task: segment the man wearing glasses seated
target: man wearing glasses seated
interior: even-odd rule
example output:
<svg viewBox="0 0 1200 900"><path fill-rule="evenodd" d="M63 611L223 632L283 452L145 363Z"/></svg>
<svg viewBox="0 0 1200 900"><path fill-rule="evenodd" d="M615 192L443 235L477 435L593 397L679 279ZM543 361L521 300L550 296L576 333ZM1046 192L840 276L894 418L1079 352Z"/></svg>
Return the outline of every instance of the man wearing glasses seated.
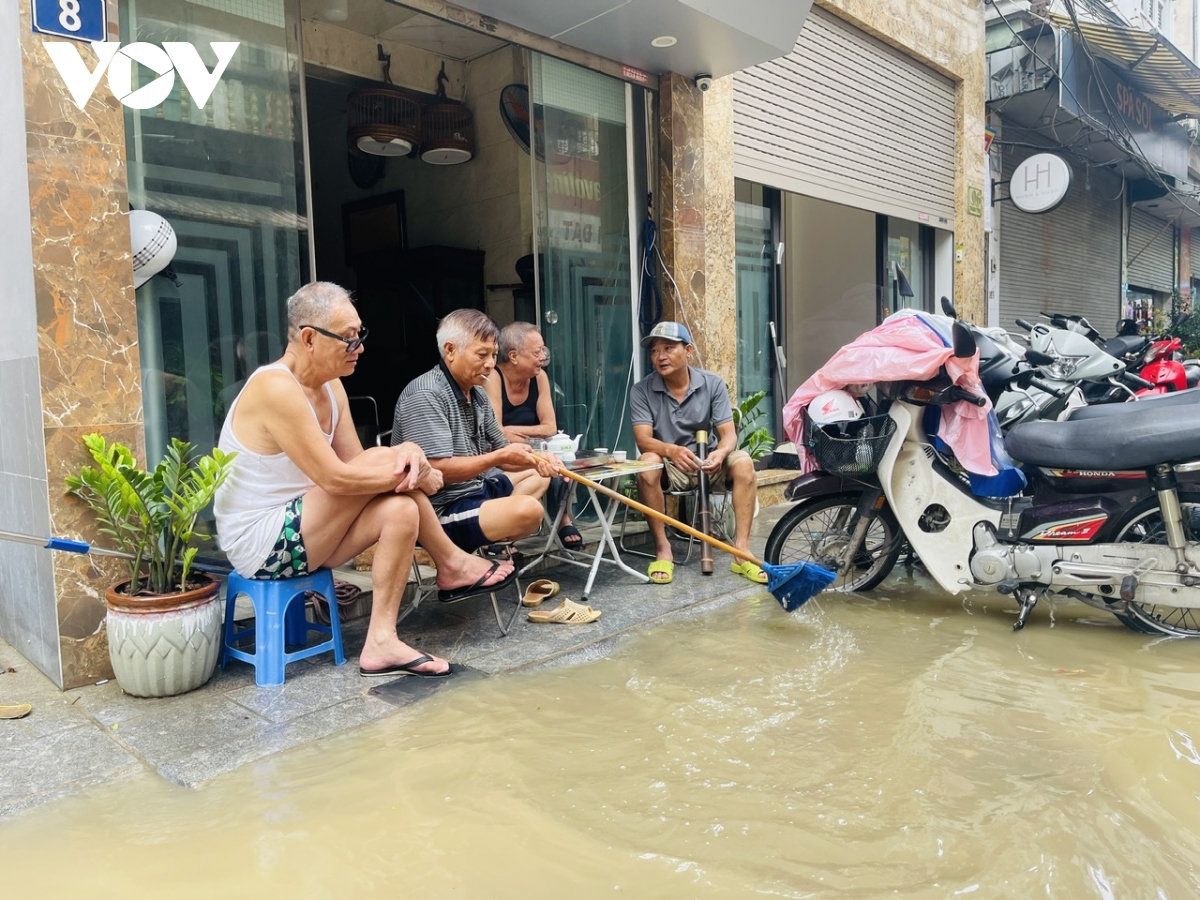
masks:
<svg viewBox="0 0 1200 900"><path fill-rule="evenodd" d="M543 517L541 501L557 465L550 455L533 453L527 444L511 443L502 430L484 388L496 365L499 328L489 316L478 310L464 309L451 312L440 321L436 337L441 357L439 364L407 385L396 404L392 444L410 440L421 447L429 461L445 480L442 488L430 498L447 533L454 542L466 550L523 538L537 530Z"/></svg>
<svg viewBox="0 0 1200 900"><path fill-rule="evenodd" d="M218 442L221 450L237 453L231 473L216 495L214 507L221 546L240 575L253 578L279 579L308 574L319 567L336 567L377 543L372 570L373 608L360 660L362 676L407 674L431 677L450 674L448 661L417 651L399 639L395 626L417 539L437 563L437 584L448 597L506 584L515 576L511 563L491 564L456 547L441 529L428 496L442 487L442 478L414 443L363 450L349 412L347 395L340 378L353 374L367 334L347 292L336 284L318 282L304 286L287 301L288 344L279 361L256 369L231 405Z"/></svg>

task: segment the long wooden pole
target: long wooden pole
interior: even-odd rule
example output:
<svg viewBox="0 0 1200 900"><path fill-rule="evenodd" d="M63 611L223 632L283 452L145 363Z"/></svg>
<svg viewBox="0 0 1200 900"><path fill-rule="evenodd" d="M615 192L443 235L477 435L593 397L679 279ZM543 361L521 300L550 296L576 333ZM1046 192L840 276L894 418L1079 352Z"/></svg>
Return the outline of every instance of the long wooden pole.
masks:
<svg viewBox="0 0 1200 900"><path fill-rule="evenodd" d="M764 565L763 561L751 553L739 549L639 502L601 484L560 466L558 470L558 474L597 491L605 496L626 504L644 514L671 525L679 530L731 555L754 563L760 567Z"/></svg>

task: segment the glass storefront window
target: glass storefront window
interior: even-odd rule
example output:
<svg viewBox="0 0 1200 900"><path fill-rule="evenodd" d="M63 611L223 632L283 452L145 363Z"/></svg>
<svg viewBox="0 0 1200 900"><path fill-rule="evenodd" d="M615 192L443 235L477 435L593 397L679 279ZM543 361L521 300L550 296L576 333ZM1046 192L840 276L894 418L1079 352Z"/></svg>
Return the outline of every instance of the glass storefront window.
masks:
<svg viewBox="0 0 1200 900"><path fill-rule="evenodd" d="M161 456L171 436L195 442L203 453L215 445L227 406L251 370L281 355L286 337L285 300L300 286L307 225L298 198L303 182L295 48L288 45L291 0L257 0L253 3L202 3L177 0L142 0L120 6L122 42L190 41L211 70L216 60L209 41L237 41L241 43L204 107L193 103L179 77L166 101L158 108L125 111L130 205L164 215L177 234L178 248L172 266L177 282L158 275L137 290L137 300L147 453L151 463ZM135 87L159 76L135 66Z"/></svg>
<svg viewBox="0 0 1200 900"><path fill-rule="evenodd" d="M921 310L930 310L927 295L927 275L928 259L924 249L922 227L917 223L893 217L887 217L886 257L884 273L886 294L884 302L891 312L906 308Z"/></svg>
<svg viewBox="0 0 1200 900"><path fill-rule="evenodd" d="M769 325L776 319L775 286L775 240L773 222L778 204L777 193L756 184L739 180L735 184L735 214L737 317L737 390L739 402L761 390L767 392L759 406L766 419L759 420L775 435L779 434L775 419L777 407L775 381L773 374L774 344Z"/></svg>
<svg viewBox="0 0 1200 900"><path fill-rule="evenodd" d="M554 388L556 415L561 428L571 434L584 434L581 446L634 447L628 420L627 394L634 376L635 330L631 272L630 214L629 91L623 82L535 52L531 57L534 136L535 251L539 255L540 327L552 357L547 372Z"/></svg>

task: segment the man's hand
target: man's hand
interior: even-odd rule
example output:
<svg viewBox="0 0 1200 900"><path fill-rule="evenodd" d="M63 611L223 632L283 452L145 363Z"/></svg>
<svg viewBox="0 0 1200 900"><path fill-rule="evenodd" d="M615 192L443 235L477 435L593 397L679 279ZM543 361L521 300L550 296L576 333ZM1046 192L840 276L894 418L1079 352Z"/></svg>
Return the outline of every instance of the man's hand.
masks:
<svg viewBox="0 0 1200 900"><path fill-rule="evenodd" d="M560 460L552 454L543 452L544 453L531 453L532 460L539 475L543 477L555 477L561 464Z"/></svg>
<svg viewBox="0 0 1200 900"><path fill-rule="evenodd" d="M444 484L444 477L441 471L431 466L429 473L419 484L419 489L426 494L431 496L441 489Z"/></svg>
<svg viewBox="0 0 1200 900"><path fill-rule="evenodd" d="M395 493L406 493L416 489L429 478L432 468L419 445L411 442L406 442L393 448L396 454L396 462L393 470L395 475L402 476L400 481L394 489Z"/></svg>
<svg viewBox="0 0 1200 900"><path fill-rule="evenodd" d="M689 475L696 472L701 468L700 459L687 447L680 445L670 445L670 449L665 453L678 470Z"/></svg>
<svg viewBox="0 0 1200 900"><path fill-rule="evenodd" d="M719 449L710 450L701 467L707 474L711 475L720 471L727 454Z"/></svg>

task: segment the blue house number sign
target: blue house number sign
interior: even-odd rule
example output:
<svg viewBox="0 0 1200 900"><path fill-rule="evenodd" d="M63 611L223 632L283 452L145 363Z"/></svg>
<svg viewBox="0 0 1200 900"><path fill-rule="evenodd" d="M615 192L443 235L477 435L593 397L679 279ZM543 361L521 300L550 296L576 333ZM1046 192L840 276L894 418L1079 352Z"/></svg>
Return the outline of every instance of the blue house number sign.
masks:
<svg viewBox="0 0 1200 900"><path fill-rule="evenodd" d="M103 41L107 39L106 5L105 0L32 0L32 27L34 32L82 41Z"/></svg>

